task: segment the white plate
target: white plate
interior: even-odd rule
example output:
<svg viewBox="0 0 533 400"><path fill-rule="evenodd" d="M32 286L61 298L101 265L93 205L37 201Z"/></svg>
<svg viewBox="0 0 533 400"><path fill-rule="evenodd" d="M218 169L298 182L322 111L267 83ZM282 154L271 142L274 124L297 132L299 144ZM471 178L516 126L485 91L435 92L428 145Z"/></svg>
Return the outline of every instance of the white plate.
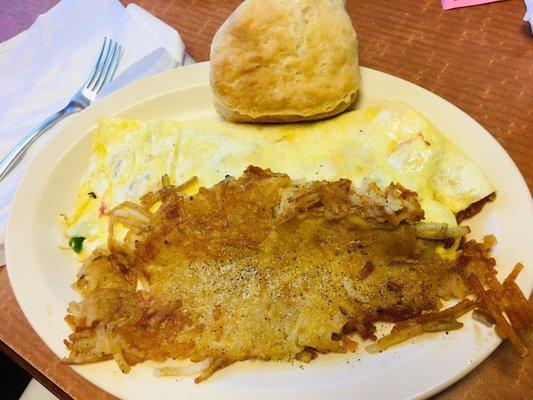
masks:
<svg viewBox="0 0 533 400"><path fill-rule="evenodd" d="M208 64L204 63L169 71L133 84L111 95L70 119L51 139L44 150L35 160L18 189L8 223L6 245L8 274L17 299L29 322L44 341L59 357L67 355L62 341L70 332L63 320L68 302L78 297L70 287L79 266L70 252L58 251L57 244L61 235L57 220L58 213L72 211L78 184L87 165L90 153L91 132L100 115L141 118L216 118L208 82ZM464 375L490 354L500 342L495 333L465 316L465 328L448 334L433 334L374 356L367 355L362 348L355 354L322 356L305 366L295 363L252 362L238 363L217 373L203 384L195 385L190 378L170 379L152 377L153 362L136 366L128 375L122 374L112 361L74 367L77 372L98 386L118 397L132 399L163 399L179 397L186 399L266 399L281 398L302 399L335 398L388 399L422 398L438 392ZM362 68L362 88L357 107L373 106L386 99L403 101L422 112L461 149L484 169L498 190L498 199L471 222L478 238L482 232L496 234L500 242L495 253L502 273L508 273L515 261L523 261L528 267L519 277L519 285L528 295L531 291L533 262L530 230L533 225L533 214L531 198L524 180L508 155L482 127L460 110L432 93L405 81L377 71Z"/></svg>

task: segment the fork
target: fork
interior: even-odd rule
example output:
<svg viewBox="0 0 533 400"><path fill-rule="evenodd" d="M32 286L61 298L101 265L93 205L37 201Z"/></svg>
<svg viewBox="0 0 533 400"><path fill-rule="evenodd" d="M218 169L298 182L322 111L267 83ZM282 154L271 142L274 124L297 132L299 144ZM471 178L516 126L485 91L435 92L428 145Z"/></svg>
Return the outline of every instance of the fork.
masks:
<svg viewBox="0 0 533 400"><path fill-rule="evenodd" d="M28 133L20 142L16 144L0 162L0 180L6 177L12 169L23 157L27 150L42 134L59 121L67 116L78 112L89 106L95 99L100 90L111 80L119 63L122 49L120 44L106 36L96 63L88 79L85 83L74 95L65 107L49 117Z"/></svg>

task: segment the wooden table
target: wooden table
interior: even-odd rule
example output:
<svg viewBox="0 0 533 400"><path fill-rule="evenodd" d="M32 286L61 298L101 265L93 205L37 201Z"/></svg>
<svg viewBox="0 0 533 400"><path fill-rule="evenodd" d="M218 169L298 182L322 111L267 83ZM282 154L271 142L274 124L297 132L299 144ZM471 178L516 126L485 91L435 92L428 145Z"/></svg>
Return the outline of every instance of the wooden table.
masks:
<svg viewBox="0 0 533 400"><path fill-rule="evenodd" d="M520 20L525 12L523 2L517 0L443 12L439 0L348 0L348 10L359 36L361 64L404 78L430 90L460 107L489 130L509 153L523 174L529 187L533 188L533 164L531 154L533 150L533 39L528 25ZM74 398L95 400L112 398L60 363L59 359L39 339L22 314L13 295L5 268L0 268L0 348L25 368L47 388L62 399ZM463 379L434 398L439 399L527 399L533 395L533 356L522 360L514 354L506 342L483 363ZM209 44L214 33L240 1L233 0L138 0L137 3L179 31L191 55L199 62L209 59ZM45 12L55 4L58 0L0 0L1 42L29 27L39 13Z"/></svg>

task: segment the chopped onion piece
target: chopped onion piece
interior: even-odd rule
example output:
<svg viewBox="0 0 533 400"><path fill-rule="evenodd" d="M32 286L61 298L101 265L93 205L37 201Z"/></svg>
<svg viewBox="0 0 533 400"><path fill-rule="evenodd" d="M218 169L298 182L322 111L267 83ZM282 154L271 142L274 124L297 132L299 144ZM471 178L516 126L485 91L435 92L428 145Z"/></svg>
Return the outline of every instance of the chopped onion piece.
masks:
<svg viewBox="0 0 533 400"><path fill-rule="evenodd" d="M195 375L201 373L204 369L208 367L210 363L209 359L203 361L189 365L180 367L162 367L154 369L154 376L158 377L171 376L188 376Z"/></svg>
<svg viewBox="0 0 533 400"><path fill-rule="evenodd" d="M470 233L470 228L467 226L459 226L451 227L444 223L433 223L423 222L415 225L416 229L416 236L423 239L442 240L449 238L458 238Z"/></svg>

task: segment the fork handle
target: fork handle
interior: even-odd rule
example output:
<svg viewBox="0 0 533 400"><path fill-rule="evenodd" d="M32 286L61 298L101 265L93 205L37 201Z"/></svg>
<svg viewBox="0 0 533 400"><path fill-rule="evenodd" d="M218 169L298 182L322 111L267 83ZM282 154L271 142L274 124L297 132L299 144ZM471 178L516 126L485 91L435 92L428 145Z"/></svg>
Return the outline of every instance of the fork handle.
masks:
<svg viewBox="0 0 533 400"><path fill-rule="evenodd" d="M64 117L80 111L84 108L83 105L71 101L67 106L52 115L42 122L28 133L23 139L14 146L0 162L0 180L6 177L12 169L23 157L29 147L46 131Z"/></svg>

